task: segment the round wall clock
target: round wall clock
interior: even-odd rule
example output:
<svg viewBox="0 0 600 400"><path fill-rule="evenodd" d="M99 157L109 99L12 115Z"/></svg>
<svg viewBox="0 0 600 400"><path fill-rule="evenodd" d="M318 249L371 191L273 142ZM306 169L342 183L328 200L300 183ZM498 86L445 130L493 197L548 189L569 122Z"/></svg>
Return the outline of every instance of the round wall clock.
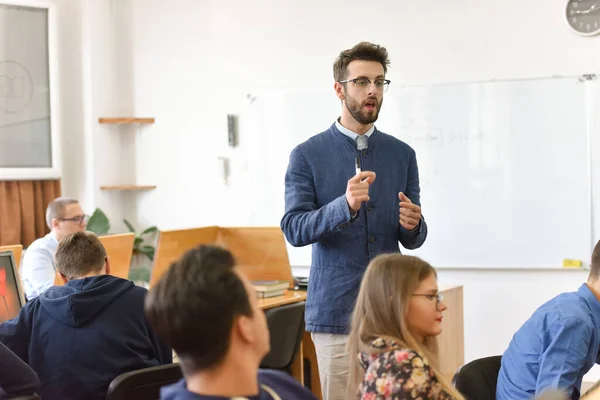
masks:
<svg viewBox="0 0 600 400"><path fill-rule="evenodd" d="M600 0L568 0L565 13L566 20L569 26L578 34L584 36L592 36L600 33Z"/></svg>

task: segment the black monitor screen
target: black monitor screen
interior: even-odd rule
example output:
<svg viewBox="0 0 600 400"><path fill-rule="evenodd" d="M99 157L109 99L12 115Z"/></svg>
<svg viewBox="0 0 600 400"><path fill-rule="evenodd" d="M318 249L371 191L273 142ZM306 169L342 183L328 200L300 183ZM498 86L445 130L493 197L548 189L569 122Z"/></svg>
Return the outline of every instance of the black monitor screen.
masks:
<svg viewBox="0 0 600 400"><path fill-rule="evenodd" d="M4 322L17 316L23 305L23 299L18 281L14 259L12 251L0 252L0 322Z"/></svg>

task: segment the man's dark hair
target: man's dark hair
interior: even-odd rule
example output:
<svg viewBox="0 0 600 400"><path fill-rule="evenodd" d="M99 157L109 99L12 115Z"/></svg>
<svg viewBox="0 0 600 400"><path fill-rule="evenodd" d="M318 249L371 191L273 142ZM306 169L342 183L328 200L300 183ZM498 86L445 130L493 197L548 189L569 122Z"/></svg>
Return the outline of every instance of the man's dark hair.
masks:
<svg viewBox="0 0 600 400"><path fill-rule="evenodd" d="M600 276L600 241L598 241L593 251L592 255L591 264L590 279L595 281L596 279L597 281Z"/></svg>
<svg viewBox="0 0 600 400"><path fill-rule="evenodd" d="M337 82L347 79L347 69L349 64L354 60L375 61L381 63L384 69L384 76L387 72L387 68L390 64L390 62L386 48L369 42L361 42L354 46L353 48L342 51L334 62L333 69L334 79Z"/></svg>
<svg viewBox="0 0 600 400"><path fill-rule="evenodd" d="M223 361L229 349L231 333L235 319L239 316L252 316L252 311L247 292L243 282L235 271L235 261L233 255L226 249L211 245L201 245L186 252L180 259L173 263L155 286L148 293L145 303L145 313L149 323L159 337L174 349L179 357L184 371L189 373L217 366Z"/></svg>
<svg viewBox="0 0 600 400"><path fill-rule="evenodd" d="M70 280L93 273L100 273L105 263L106 257L106 252L104 247L97 236L92 232L81 231L66 236L60 240L55 256L56 269Z"/></svg>

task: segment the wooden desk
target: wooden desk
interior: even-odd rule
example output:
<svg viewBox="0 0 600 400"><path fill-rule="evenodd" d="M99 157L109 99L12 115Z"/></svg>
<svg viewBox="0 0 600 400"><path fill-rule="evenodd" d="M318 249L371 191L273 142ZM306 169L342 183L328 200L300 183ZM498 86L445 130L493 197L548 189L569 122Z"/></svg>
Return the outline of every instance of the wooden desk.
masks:
<svg viewBox="0 0 600 400"><path fill-rule="evenodd" d="M583 384L581 389L583 393L581 397L582 400L600 400L600 382L596 382L591 384L587 387L585 389Z"/></svg>
<svg viewBox="0 0 600 400"><path fill-rule="evenodd" d="M201 244L208 244L215 243L217 239L219 230L219 226L209 226L200 228L160 231L158 237L149 286L151 287L155 285L170 266L174 262L180 258L185 252Z"/></svg>
<svg viewBox="0 0 600 400"><path fill-rule="evenodd" d="M101 236L99 238L105 249L110 262L111 274L124 279L128 279L131 264L135 234L133 233L123 233L125 234L120 234Z"/></svg>
<svg viewBox="0 0 600 400"><path fill-rule="evenodd" d="M463 286L440 286L440 292L444 297L444 302L448 308L443 314L442 329L442 333L438 336L439 354L440 373L446 377L452 378L455 373L464 363L464 317L463 290Z"/></svg>
<svg viewBox="0 0 600 400"><path fill-rule="evenodd" d="M208 226L210 227L164 231L159 232L158 240L153 265L150 287L157 283L173 262L180 258L185 252L201 244L210 244L219 245L229 250L235 257L237 266L246 274L251 281L258 280L287 280L293 288L293 278L284 237L280 227L230 227Z"/></svg>
<svg viewBox="0 0 600 400"><path fill-rule="evenodd" d="M105 249L110 263L110 275L116 276L124 279L128 279L132 256L135 234L133 233L126 233L122 234L108 235L98 237ZM57 286L62 286L64 283L57 271L55 278L54 285Z"/></svg>
<svg viewBox="0 0 600 400"><path fill-rule="evenodd" d="M216 243L231 251L235 255L237 265L248 277L251 281L260 280L287 280L290 284L290 289L294 285L291 267L289 261L285 239L280 227L220 227Z"/></svg>
<svg viewBox="0 0 600 400"><path fill-rule="evenodd" d="M263 299L258 299L258 304L261 309L267 309L281 306L306 300L306 291L299 291L287 290L284 295Z"/></svg>

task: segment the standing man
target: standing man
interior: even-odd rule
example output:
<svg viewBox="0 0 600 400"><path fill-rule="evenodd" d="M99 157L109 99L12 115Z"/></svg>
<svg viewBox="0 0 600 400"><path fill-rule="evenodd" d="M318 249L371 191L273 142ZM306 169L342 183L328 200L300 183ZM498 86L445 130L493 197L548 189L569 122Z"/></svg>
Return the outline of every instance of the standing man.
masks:
<svg viewBox="0 0 600 400"><path fill-rule="evenodd" d="M376 129L374 125L383 102L383 95L390 83L385 77L389 63L387 49L378 45L362 42L350 49L342 51L334 64L335 92L342 105L341 116L325 131L300 144L292 151L285 179L285 213L281 222L281 227L288 241L296 247L312 244L312 261L306 310L306 330L311 332L316 349L321 384L324 400L342 399L346 389L349 359L345 349L351 313L363 274L370 260L381 253L400 252L399 241L406 249L416 249L424 243L427 233L427 226L421 214L418 168L414 150L405 143Z"/></svg>

